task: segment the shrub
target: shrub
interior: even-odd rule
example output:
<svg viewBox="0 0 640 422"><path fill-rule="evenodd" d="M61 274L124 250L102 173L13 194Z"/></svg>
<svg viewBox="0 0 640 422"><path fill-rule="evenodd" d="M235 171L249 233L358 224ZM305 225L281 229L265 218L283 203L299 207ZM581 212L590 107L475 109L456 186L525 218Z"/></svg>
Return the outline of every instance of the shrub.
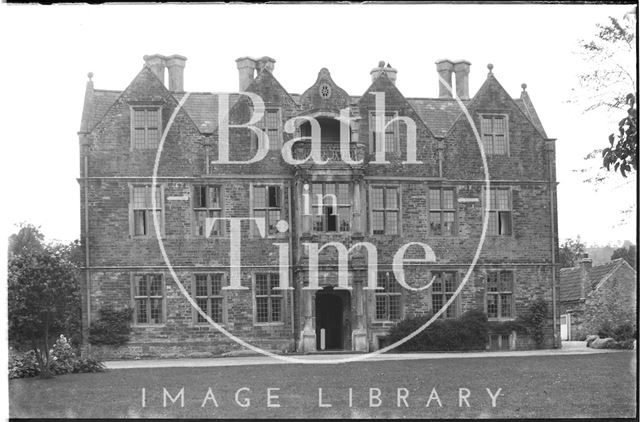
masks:
<svg viewBox="0 0 640 422"><path fill-rule="evenodd" d="M132 308L126 308L121 310L117 310L107 307L99 310L99 318L91 323L89 330L89 342L94 345L122 345L128 341L131 328Z"/></svg>
<svg viewBox="0 0 640 422"><path fill-rule="evenodd" d="M49 353L50 361L49 369L51 374L58 375L73 373L104 372L105 367L101 362L95 359L77 356L72 346L65 336L61 335L57 340ZM13 357L9 363L9 379L17 378L32 377L41 373L34 350L31 350L27 352Z"/></svg>
<svg viewBox="0 0 640 422"><path fill-rule="evenodd" d="M9 379L32 377L37 376L40 372L36 356L34 350L30 350L25 353L12 356L9 360Z"/></svg>
<svg viewBox="0 0 640 422"><path fill-rule="evenodd" d="M480 350L485 348L487 339L487 317L481 311L471 311L464 314L458 319L436 320L422 332L398 347L398 351L457 351ZM431 316L422 316L401 321L394 326L384 342L390 344L400 340L416 330L429 320Z"/></svg>
<svg viewBox="0 0 640 422"><path fill-rule="evenodd" d="M609 321L605 321L602 325L598 332L598 336L602 338L610 337L619 342L630 340L632 341L637 338L637 331L635 327L631 324L627 323L623 323L613 327Z"/></svg>
<svg viewBox="0 0 640 422"><path fill-rule="evenodd" d="M606 348L611 349L633 349L634 343L634 339L629 339L625 340L619 341L614 341L609 344L608 344Z"/></svg>
<svg viewBox="0 0 640 422"><path fill-rule="evenodd" d="M88 373L103 372L106 368L104 364L100 361L96 359L89 357L80 357L74 361L72 372L75 373Z"/></svg>
<svg viewBox="0 0 640 422"><path fill-rule="evenodd" d="M523 325L524 328L534 341L538 347L543 345L545 335L544 331L547 324L548 312L548 306L546 301L541 298L537 298L530 306L527 313L517 319L518 322Z"/></svg>

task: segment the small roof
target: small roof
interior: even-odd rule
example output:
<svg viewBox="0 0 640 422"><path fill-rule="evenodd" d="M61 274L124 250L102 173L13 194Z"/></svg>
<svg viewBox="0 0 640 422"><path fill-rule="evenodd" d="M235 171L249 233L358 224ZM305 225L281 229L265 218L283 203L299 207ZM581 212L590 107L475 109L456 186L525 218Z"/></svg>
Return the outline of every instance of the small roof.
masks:
<svg viewBox="0 0 640 422"><path fill-rule="evenodd" d="M560 269L559 296L559 301L573 301L581 299L582 268L580 266ZM625 263L624 259L620 258L602 265L594 266L586 270L587 271L588 283L585 287L585 295L596 288L598 284L615 272L621 266Z"/></svg>

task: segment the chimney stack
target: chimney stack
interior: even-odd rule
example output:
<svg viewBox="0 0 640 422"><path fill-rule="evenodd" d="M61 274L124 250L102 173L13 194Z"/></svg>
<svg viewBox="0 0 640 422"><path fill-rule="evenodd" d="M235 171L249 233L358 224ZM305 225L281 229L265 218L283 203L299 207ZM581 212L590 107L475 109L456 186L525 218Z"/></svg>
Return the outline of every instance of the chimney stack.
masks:
<svg viewBox="0 0 640 422"><path fill-rule="evenodd" d="M152 55L146 55L143 57L146 66L150 68L151 70L160 80L164 84L165 67L166 65L164 56L157 54Z"/></svg>
<svg viewBox="0 0 640 422"><path fill-rule="evenodd" d="M589 271L592 267L592 262L593 262L588 253L584 253L580 259L578 261L579 266Z"/></svg>
<svg viewBox="0 0 640 422"><path fill-rule="evenodd" d="M380 76L384 72L392 83L395 84L397 77L397 69L393 68L388 62L385 68L385 62L381 60L378 64L378 67L372 69L370 73L372 82Z"/></svg>
<svg viewBox="0 0 640 422"><path fill-rule="evenodd" d="M440 79L444 80L453 90L452 79L452 72L454 68L454 64L450 60L446 59L443 59L435 62L438 74L439 74L439 98L452 98L452 93L447 87Z"/></svg>
<svg viewBox="0 0 640 422"><path fill-rule="evenodd" d="M453 63L453 70L455 73L456 89L456 93L459 98L465 100L469 99L469 86L468 77L471 63L465 60L460 60Z"/></svg>
<svg viewBox="0 0 640 422"><path fill-rule="evenodd" d="M241 57L236 60L239 76L239 91L244 91L251 83L254 79L254 75L256 67L256 62L253 58L247 57Z"/></svg>
<svg viewBox="0 0 640 422"><path fill-rule="evenodd" d="M269 72L273 73L274 69L275 59L271 58L267 56L264 56L260 58L255 60L256 64L256 69L259 73L262 69L266 68Z"/></svg>
<svg viewBox="0 0 640 422"><path fill-rule="evenodd" d="M581 285L580 283L581 298L586 298L585 294L591 291L591 287L590 280L588 272L592 267L592 260L586 252L578 261L578 265L580 269Z"/></svg>
<svg viewBox="0 0 640 422"><path fill-rule="evenodd" d="M176 92L184 92L184 73L185 63L187 58L183 56L175 54L166 58L166 65L168 69L169 79L169 90Z"/></svg>

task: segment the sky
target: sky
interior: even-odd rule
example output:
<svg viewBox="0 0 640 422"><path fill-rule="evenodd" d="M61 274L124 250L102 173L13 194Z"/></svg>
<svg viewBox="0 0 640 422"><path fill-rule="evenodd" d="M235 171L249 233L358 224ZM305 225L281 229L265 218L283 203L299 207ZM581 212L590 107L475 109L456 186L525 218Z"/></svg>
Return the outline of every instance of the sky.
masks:
<svg viewBox="0 0 640 422"><path fill-rule="evenodd" d="M237 92L238 77L235 59L242 56L270 56L276 60L274 75L290 93L301 93L315 82L319 69L327 66L335 82L352 95L361 95L370 83L369 71L382 59L398 69L397 86L406 97L437 97L438 81L434 61L445 58L471 61L470 91L473 96L488 74L486 65L492 62L494 75L511 95L518 98L524 82L549 137L557 139L558 211L560 239L579 236L588 244L615 244L636 239L635 213L622 223L622 211L635 204L636 178L611 177L601 189L582 182L583 176L573 171L590 164L582 158L594 148L606 146L607 139L621 116L599 112L583 113L584 106L569 102L585 64L577 53L580 39L592 39L598 22L605 23L608 15L620 17L633 7L629 5L204 5L6 6L0 4L0 91L3 99L0 111L3 138L0 162L3 185L2 230L7 236L17 230L15 223L28 222L40 226L48 240L70 241L79 237L80 223L78 137L87 73L93 72L95 89L124 90L143 66L144 54L186 55L185 91Z"/></svg>

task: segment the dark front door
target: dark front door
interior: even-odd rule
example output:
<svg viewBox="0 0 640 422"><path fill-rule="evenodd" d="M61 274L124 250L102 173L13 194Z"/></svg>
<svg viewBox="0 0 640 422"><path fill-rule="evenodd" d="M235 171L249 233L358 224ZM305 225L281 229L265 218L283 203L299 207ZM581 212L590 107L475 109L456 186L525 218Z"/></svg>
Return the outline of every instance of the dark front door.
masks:
<svg viewBox="0 0 640 422"><path fill-rule="evenodd" d="M337 294L319 291L316 296L316 341L317 349L321 351L321 330L325 329L325 350L336 349L344 349L343 338L343 304L342 300Z"/></svg>

